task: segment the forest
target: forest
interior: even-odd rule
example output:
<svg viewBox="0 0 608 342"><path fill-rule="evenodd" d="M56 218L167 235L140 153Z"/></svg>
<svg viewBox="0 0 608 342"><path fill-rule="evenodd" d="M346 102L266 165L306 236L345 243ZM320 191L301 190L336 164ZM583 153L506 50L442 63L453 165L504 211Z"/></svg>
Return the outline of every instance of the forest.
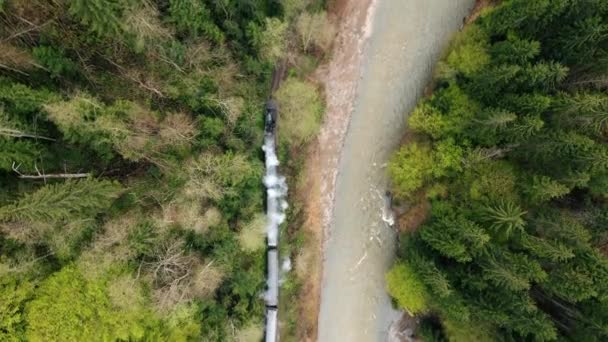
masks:
<svg viewBox="0 0 608 342"><path fill-rule="evenodd" d="M386 276L388 289L397 304L422 320L420 336L426 341L604 341L608 338L608 2L602 0L504 0L483 10L479 17L457 34L436 69L432 92L421 101L409 118L406 142L393 157L388 167L397 200L417 208L429 207L424 223L401 234L397 262Z"/></svg>
<svg viewBox="0 0 608 342"><path fill-rule="evenodd" d="M303 80L331 41L323 1L209 0L0 0L0 284L0 341L206 341L255 340L261 337L264 304L261 296L265 288L263 154L263 110L274 68L282 60L309 68L290 69L284 86L277 92L277 101L285 108L281 150L283 157L309 140L317 128L323 106L317 88ZM298 109L302 98L308 108Z"/></svg>

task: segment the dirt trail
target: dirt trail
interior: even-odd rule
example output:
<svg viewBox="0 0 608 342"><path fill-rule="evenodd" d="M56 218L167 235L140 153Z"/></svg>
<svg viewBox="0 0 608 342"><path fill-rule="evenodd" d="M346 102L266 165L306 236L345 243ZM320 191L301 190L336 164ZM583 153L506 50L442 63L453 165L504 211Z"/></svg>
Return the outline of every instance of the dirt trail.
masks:
<svg viewBox="0 0 608 342"><path fill-rule="evenodd" d="M327 114L319 139L317 154L309 165L314 186L318 188L309 205L309 213L318 215L316 222L313 215L310 222L324 228L325 233L321 297L318 332L318 340L322 342L347 341L387 341L389 325L400 316L392 308L385 290L384 274L393 261L395 234L381 218L385 204L383 194L388 185L385 166L391 154L397 147L405 127L405 114L411 110L430 80L432 69L453 33L460 28L475 0L383 0L363 1L351 0L344 7L344 25L351 25L349 30L343 31L331 63L321 73L327 95ZM354 7L356 15L349 15Z"/></svg>

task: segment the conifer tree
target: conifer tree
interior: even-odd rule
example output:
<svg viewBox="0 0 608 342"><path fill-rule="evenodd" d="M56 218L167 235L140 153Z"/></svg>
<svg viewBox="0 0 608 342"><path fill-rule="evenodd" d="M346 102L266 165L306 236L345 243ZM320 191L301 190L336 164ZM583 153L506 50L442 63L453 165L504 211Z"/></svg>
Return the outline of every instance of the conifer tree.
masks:
<svg viewBox="0 0 608 342"><path fill-rule="evenodd" d="M30 87L21 83L13 82L5 78L0 78L0 101L4 106L4 110L10 115L16 116L22 119L30 118L40 113L44 104L48 102L57 100L58 98L57 94L45 89L33 89Z"/></svg>
<svg viewBox="0 0 608 342"><path fill-rule="evenodd" d="M517 233L522 232L526 224L526 223L523 217L526 213L526 211L522 210L518 205L510 201L506 201L484 208L481 219L489 224L489 226L495 233L499 239L507 239Z"/></svg>
<svg viewBox="0 0 608 342"><path fill-rule="evenodd" d="M605 135L608 131L608 96L600 93L578 93L573 95L563 95L555 102L554 107L561 115L558 118L560 122L581 128L581 132L594 132L600 135Z"/></svg>
<svg viewBox="0 0 608 342"><path fill-rule="evenodd" d="M67 181L63 183L49 184L44 186L32 193L27 193L16 201L0 208L0 221L31 221L54 222L81 217L91 217L108 208L121 192L121 188L118 183L104 180L85 179L76 181Z"/></svg>
<svg viewBox="0 0 608 342"><path fill-rule="evenodd" d="M499 42L495 44L489 49L494 63L501 64L524 64L531 61L539 55L540 51L540 42L522 39L512 33L507 35L507 39Z"/></svg>
<svg viewBox="0 0 608 342"><path fill-rule="evenodd" d="M408 179L402 172L426 165L415 160L427 161L426 172L409 188L395 181L396 195L406 198L418 189L442 188L441 196L434 195L429 219L410 237L401 257L409 262L430 293L429 306L436 310L448 339L456 339L461 335L452 329L459 316L466 317L461 323L483 325L500 340L579 340L600 341L608 337L608 259L605 255L607 235L604 203L608 195L607 98L604 94L608 60L608 3L604 1L554 0L505 0L485 12L456 38L440 65L433 95L421 101L410 118L410 126L420 134L429 147L401 159L397 165L408 167L392 170L391 177L395 180ZM461 165L438 173L440 144L445 151L460 151ZM482 56L475 61L470 56Z"/></svg>
<svg viewBox="0 0 608 342"><path fill-rule="evenodd" d="M89 29L89 31L102 38L112 38L120 40L124 29L124 24L121 20L125 2L114 0L75 0L70 2L69 13L79 22Z"/></svg>
<svg viewBox="0 0 608 342"><path fill-rule="evenodd" d="M7 275L3 275L0 279L0 340L13 342L24 340L27 323L25 316L24 308L27 302L31 298L34 287L33 284L26 280Z"/></svg>
<svg viewBox="0 0 608 342"><path fill-rule="evenodd" d="M554 262L564 261L572 258L575 256L572 248L569 247L558 241L540 238L529 234L522 234L519 241L523 248L524 248L537 257Z"/></svg>
<svg viewBox="0 0 608 342"><path fill-rule="evenodd" d="M532 203L541 203L550 200L554 198L559 198L569 193L571 191L568 187L553 180L549 177L543 176L538 176L534 175L536 176L531 176L531 184L527 184L526 187L525 192L527 192L530 197Z"/></svg>
<svg viewBox="0 0 608 342"><path fill-rule="evenodd" d="M441 207L435 206L434 211L436 219L432 221L421 230L421 238L433 248L446 257L454 259L459 262L468 262L472 260L474 256L481 252L490 238L484 230L475 223L456 213L449 207Z"/></svg>
<svg viewBox="0 0 608 342"><path fill-rule="evenodd" d="M32 142L5 138L0 137L0 169L8 171L12 171L14 167L19 166L21 170L33 170L39 155L37 146Z"/></svg>
<svg viewBox="0 0 608 342"><path fill-rule="evenodd" d="M212 20L211 13L204 1L196 0L169 0L170 22L175 25L178 31L190 37L195 38L200 36L204 36L213 42L220 43L224 41L224 36L222 32L215 24Z"/></svg>

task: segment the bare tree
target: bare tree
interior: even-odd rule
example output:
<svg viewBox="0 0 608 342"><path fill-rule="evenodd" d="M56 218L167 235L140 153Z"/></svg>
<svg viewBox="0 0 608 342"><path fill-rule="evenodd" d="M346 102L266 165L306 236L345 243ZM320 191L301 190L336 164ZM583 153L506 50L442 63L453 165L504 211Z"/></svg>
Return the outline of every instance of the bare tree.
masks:
<svg viewBox="0 0 608 342"><path fill-rule="evenodd" d="M160 311L169 311L177 305L191 301L196 298L206 296L212 293L219 285L223 277L223 273L213 266L213 261L210 261L203 266L200 259L196 256L187 254L184 250L184 245L183 241L171 241L164 243L160 246L156 255L151 261L147 261L143 263L144 271L151 275L152 281L155 288L153 295L156 301L156 305Z"/></svg>

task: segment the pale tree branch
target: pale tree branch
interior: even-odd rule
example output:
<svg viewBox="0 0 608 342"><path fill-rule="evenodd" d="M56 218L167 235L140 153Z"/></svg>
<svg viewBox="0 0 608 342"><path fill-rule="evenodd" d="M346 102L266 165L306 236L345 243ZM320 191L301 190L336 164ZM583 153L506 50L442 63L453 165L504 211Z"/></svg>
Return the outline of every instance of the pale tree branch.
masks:
<svg viewBox="0 0 608 342"><path fill-rule="evenodd" d="M0 135L19 138L28 138L41 139L51 141L55 141L56 139L43 136L29 133L18 130L0 127Z"/></svg>
<svg viewBox="0 0 608 342"><path fill-rule="evenodd" d="M15 72L25 76L29 76L29 74L20 70L10 67L4 64L0 64L0 68Z"/></svg>
<svg viewBox="0 0 608 342"><path fill-rule="evenodd" d="M24 179L44 179L42 180L51 179L63 179L86 178L92 175L89 173L63 173L49 174L41 173L35 165L36 174L24 174L19 171L19 168L21 164L17 165L13 162L12 166L12 170L17 174L19 178Z"/></svg>
<svg viewBox="0 0 608 342"><path fill-rule="evenodd" d="M138 84L143 88L159 96L160 97L166 97L164 93L157 89L148 85L141 80L131 75L129 75L125 68L106 57L103 58L113 65L121 71L123 76L128 79Z"/></svg>
<svg viewBox="0 0 608 342"><path fill-rule="evenodd" d="M23 18L17 16L17 18L25 22L30 25L31 25L31 27L23 31L22 31L15 33L8 37L2 40L4 42L8 41L17 37L39 29L49 24L54 20L49 20L46 22L42 24L38 25L33 24L32 22L28 21Z"/></svg>

